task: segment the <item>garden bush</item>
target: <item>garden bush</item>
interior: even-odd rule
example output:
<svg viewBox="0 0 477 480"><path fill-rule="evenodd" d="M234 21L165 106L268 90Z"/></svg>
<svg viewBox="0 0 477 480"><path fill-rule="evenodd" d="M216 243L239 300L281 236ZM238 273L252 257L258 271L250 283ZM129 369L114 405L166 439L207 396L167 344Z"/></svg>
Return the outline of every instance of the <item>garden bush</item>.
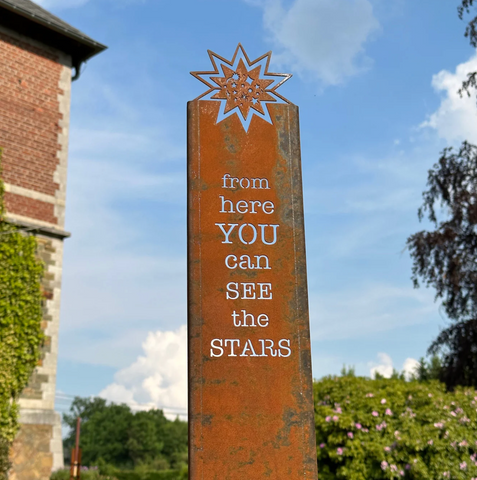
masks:
<svg viewBox="0 0 477 480"><path fill-rule="evenodd" d="M105 475L101 475L98 468L92 467L93 468L83 467L82 466L80 476L81 480L119 480L113 476ZM70 480L70 468L66 468L57 471L52 474L50 478L52 480Z"/></svg>
<svg viewBox="0 0 477 480"><path fill-rule="evenodd" d="M115 474L118 480L187 480L187 469L181 471L175 470L167 470L143 472L131 471L120 471Z"/></svg>
<svg viewBox="0 0 477 480"><path fill-rule="evenodd" d="M144 471L126 470L120 470L110 466L107 474L100 469L93 467L82 467L81 472L81 480L187 480L188 476L188 471L186 467L181 470ZM55 472L51 475L51 480L70 480L70 469L63 469ZM113 474L109 473L113 471L115 472Z"/></svg>
<svg viewBox="0 0 477 480"><path fill-rule="evenodd" d="M477 480L477 437L476 422L477 392L471 388L459 389L452 393L446 392L444 385L437 382L423 383L401 379L372 379L349 376L327 377L314 383L317 454L320 480L373 480L396 479L423 480Z"/></svg>

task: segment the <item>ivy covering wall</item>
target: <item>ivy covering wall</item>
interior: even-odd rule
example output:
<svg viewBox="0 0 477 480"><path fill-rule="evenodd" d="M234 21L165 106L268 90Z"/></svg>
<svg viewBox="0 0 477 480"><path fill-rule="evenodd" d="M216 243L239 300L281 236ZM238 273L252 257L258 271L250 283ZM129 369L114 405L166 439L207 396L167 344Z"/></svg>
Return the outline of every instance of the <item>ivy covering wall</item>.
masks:
<svg viewBox="0 0 477 480"><path fill-rule="evenodd" d="M37 242L34 236L23 233L16 227L5 221L4 188L0 171L0 480L6 479L9 467L8 453L19 427L18 419L19 409L17 401L40 358L40 350L43 340L42 323L42 299L41 280L43 272L43 266L36 256ZM2 151L0 148L0 170Z"/></svg>

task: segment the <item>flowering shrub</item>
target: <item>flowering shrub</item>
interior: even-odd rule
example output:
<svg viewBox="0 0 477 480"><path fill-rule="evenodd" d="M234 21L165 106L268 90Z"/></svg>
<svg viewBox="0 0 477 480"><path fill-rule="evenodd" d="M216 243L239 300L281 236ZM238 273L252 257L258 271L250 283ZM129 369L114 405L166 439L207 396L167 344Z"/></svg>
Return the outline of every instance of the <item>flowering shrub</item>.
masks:
<svg viewBox="0 0 477 480"><path fill-rule="evenodd" d="M320 480L334 480L338 479L359 480L407 479L418 480L477 480L477 392L472 389L459 389L452 393L446 393L444 385L437 382L421 383L416 381L408 382L401 379L386 379L372 380L365 378L344 376L340 377L327 377L314 383L315 403L315 417L319 476Z"/></svg>

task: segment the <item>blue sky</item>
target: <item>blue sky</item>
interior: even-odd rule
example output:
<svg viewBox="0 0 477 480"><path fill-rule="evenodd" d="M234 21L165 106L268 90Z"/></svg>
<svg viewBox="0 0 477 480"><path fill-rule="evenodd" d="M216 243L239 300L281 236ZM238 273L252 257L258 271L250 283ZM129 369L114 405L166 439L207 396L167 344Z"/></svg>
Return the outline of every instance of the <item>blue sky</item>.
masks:
<svg viewBox="0 0 477 480"><path fill-rule="evenodd" d="M186 103L205 90L188 72L210 69L207 48L229 59L240 41L253 59L272 49L272 71L291 73L295 76L279 90L301 109L301 133L314 377L338 373L344 364L355 366L358 374L369 375L376 369L387 374L393 366L399 370L421 356L446 321L430 290L412 288L411 261L405 249L406 237L423 227L416 218L428 172L444 146L456 145L465 138L477 143L476 110L473 99L460 99L456 92L467 71L477 68L477 56L463 36L465 24L457 18L457 2L398 0L221 0L41 0L42 5L110 48L90 61L73 87L66 228L74 233L65 248L57 390L69 395L102 395L113 401L186 407L185 359L186 287Z"/></svg>

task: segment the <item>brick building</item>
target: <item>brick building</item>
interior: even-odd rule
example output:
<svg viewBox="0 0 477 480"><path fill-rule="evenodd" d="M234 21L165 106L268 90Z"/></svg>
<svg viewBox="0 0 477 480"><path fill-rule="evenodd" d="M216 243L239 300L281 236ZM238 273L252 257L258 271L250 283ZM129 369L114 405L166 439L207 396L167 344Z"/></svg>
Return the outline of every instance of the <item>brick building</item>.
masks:
<svg viewBox="0 0 477 480"><path fill-rule="evenodd" d="M70 235L64 230L71 81L78 78L82 63L106 48L29 0L0 0L0 145L3 149L2 164L7 220L35 233L40 244L40 254L46 265L44 281L45 298L43 327L46 335L43 360L34 373L20 400L21 410L21 430L15 442L12 454L13 468L11 478L17 480L49 479L51 471L63 466L63 458L60 415L54 411L62 267L63 240Z"/></svg>

